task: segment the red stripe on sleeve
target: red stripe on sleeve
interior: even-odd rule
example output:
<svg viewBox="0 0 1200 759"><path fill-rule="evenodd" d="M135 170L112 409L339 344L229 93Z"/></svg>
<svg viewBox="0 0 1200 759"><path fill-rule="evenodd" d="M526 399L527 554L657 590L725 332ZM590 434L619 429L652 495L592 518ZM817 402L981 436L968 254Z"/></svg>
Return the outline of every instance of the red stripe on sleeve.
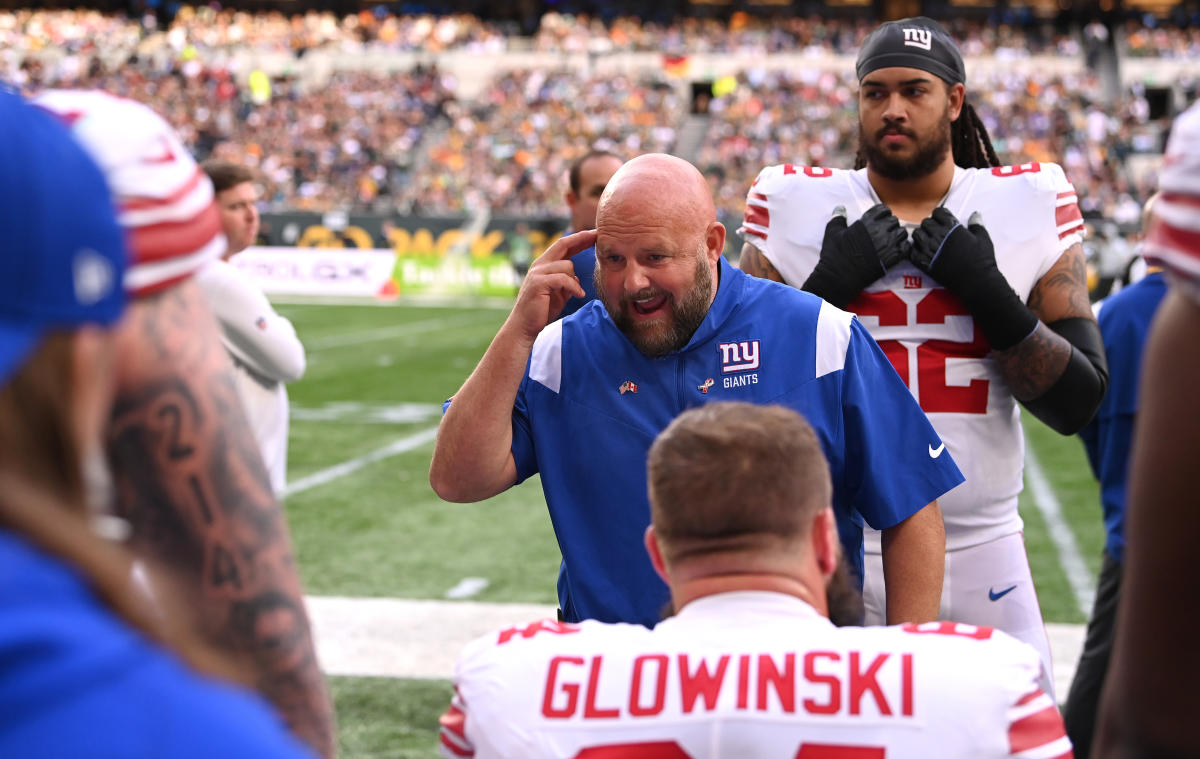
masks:
<svg viewBox="0 0 1200 759"><path fill-rule="evenodd" d="M1069 203L1069 204L1058 206L1056 210L1056 226L1060 227L1070 222L1080 222L1081 226L1083 218L1081 212L1077 203Z"/></svg>
<svg viewBox="0 0 1200 759"><path fill-rule="evenodd" d="M769 227L770 222L769 211L766 206L747 204L745 212L745 224L754 224L765 228Z"/></svg>
<svg viewBox="0 0 1200 759"><path fill-rule="evenodd" d="M1015 706L1022 706L1045 694L1041 689L1036 689L1022 697L1016 702Z"/></svg>
<svg viewBox="0 0 1200 759"><path fill-rule="evenodd" d="M1077 233L1084 229L1084 225L1081 220L1080 223L1073 225L1069 228L1059 233L1058 236L1060 240Z"/></svg>
<svg viewBox="0 0 1200 759"><path fill-rule="evenodd" d="M753 191L750 195L751 199L759 201L763 203L768 203L768 198L765 194L761 193L753 193Z"/></svg>
<svg viewBox="0 0 1200 759"><path fill-rule="evenodd" d="M1010 725L1009 731L1010 753L1015 754L1050 744L1066 736L1065 726L1056 706L1052 705L1016 721Z"/></svg>
<svg viewBox="0 0 1200 759"><path fill-rule="evenodd" d="M1159 200L1168 204L1178 204L1200 209L1200 196L1188 194L1184 194L1172 192L1164 192Z"/></svg>
<svg viewBox="0 0 1200 759"><path fill-rule="evenodd" d="M464 757L474 757L474 751L465 749L455 744L444 734L439 734L440 743L444 746L451 752L457 756Z"/></svg>
<svg viewBox="0 0 1200 759"><path fill-rule="evenodd" d="M451 703L448 709L439 719L439 723L443 728L451 731L465 740L465 713Z"/></svg>
<svg viewBox="0 0 1200 759"><path fill-rule="evenodd" d="M165 260L193 253L201 249L222 231L221 221L215 204L211 204L193 218L176 222L166 222L129 229L130 248L134 262L139 263Z"/></svg>
<svg viewBox="0 0 1200 759"><path fill-rule="evenodd" d="M1200 232L1181 229L1167 223L1160 218L1152 224L1148 237L1151 243L1176 250L1193 258L1200 259Z"/></svg>

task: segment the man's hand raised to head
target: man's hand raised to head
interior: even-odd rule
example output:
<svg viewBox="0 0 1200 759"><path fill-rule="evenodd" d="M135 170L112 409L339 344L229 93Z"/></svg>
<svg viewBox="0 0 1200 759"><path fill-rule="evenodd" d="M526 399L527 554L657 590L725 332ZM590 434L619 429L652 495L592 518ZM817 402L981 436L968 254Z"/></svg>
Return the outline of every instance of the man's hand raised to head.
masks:
<svg viewBox="0 0 1200 759"><path fill-rule="evenodd" d="M585 293L578 279L575 275L571 257L595 244L596 230L588 230L562 237L532 263L518 294L510 319L518 326L526 337L532 340L539 332L559 315L567 301L572 297L585 297Z"/></svg>

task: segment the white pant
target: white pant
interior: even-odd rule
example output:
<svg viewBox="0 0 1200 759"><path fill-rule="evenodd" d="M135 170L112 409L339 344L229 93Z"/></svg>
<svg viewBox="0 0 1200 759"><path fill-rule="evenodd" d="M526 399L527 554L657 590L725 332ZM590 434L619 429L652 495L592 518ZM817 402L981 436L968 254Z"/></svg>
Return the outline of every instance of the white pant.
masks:
<svg viewBox="0 0 1200 759"><path fill-rule="evenodd" d="M999 629L1037 649L1043 663L1042 689L1053 698L1052 656L1021 533L1015 533L978 545L946 553L944 579L939 611L939 619ZM866 625L886 625L883 566L881 554L866 553L865 559L864 600Z"/></svg>

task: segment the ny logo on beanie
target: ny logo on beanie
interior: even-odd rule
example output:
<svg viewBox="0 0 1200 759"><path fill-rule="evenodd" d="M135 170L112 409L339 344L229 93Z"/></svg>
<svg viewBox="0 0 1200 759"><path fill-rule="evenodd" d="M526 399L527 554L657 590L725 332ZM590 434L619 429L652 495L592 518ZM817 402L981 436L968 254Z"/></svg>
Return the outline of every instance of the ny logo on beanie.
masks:
<svg viewBox="0 0 1200 759"><path fill-rule="evenodd" d="M904 45L917 47L927 51L931 50L932 32L930 29L918 27L907 27L902 29L904 37Z"/></svg>

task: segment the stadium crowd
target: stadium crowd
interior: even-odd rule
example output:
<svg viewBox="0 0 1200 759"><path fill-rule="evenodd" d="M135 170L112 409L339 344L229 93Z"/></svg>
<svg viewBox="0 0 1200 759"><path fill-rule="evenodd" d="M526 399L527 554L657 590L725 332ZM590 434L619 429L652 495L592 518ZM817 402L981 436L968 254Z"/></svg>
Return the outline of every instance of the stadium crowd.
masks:
<svg viewBox="0 0 1200 759"><path fill-rule="evenodd" d="M426 63L390 71L334 71L316 79L299 70L270 78L253 62L255 55L291 55L298 61L315 49L341 54L461 51L487 55L520 48L547 54L664 52L670 55L795 52L829 57L854 51L871 24L806 17L769 21L737 13L728 21L685 19L671 24L548 13L531 39L472 16L402 16L365 11L352 15L250 13L185 6L163 30L152 15L135 20L87 10L0 12L0 78L32 92L49 87L99 88L150 104L165 114L197 156L244 162L261 170L263 209L356 210L454 216L485 206L507 215L544 216L560 213L564 167L591 146L626 154L673 150L685 113L684 92L668 68L617 77L541 68L499 72L470 99L461 95L455 76ZM1116 103L1105 103L1101 83L1091 71L1015 73L994 65L975 89L975 100L1004 161L1058 159L1080 189L1084 210L1131 223L1149 191L1124 165L1128 154L1161 148L1142 87L1126 88ZM743 70L709 102L710 124L694 158L708 173L724 219L740 215L748 185L760 166L778 162L850 165L856 141L854 83L847 72L815 67L789 71ZM1039 23L989 24L963 21L951 26L967 56L1002 61L1046 53L1080 60L1081 40ZM1194 27L1118 26L1117 49L1131 56L1187 57L1197 44Z"/></svg>

